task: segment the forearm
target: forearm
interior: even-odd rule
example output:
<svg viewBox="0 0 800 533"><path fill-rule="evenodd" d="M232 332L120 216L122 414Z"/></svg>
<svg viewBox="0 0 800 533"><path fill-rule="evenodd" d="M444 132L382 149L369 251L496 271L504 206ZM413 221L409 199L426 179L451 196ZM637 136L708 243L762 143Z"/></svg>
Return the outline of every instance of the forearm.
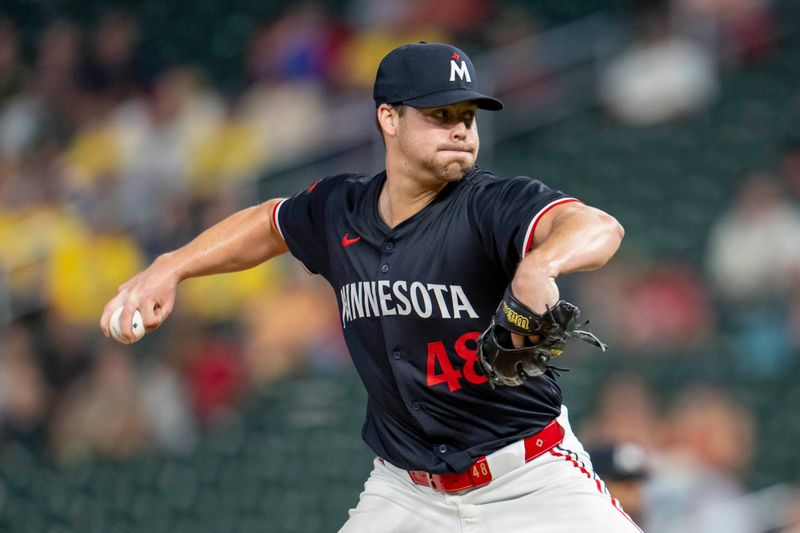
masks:
<svg viewBox="0 0 800 533"><path fill-rule="evenodd" d="M623 227L611 216L593 208L584 208L577 210L572 210L553 220L550 230L541 243L521 262L520 267L524 271L529 268L546 268L549 274L554 277L573 272L594 270L603 266L617 251L624 235Z"/></svg>
<svg viewBox="0 0 800 533"><path fill-rule="evenodd" d="M623 228L614 218L599 210L583 206L575 206L554 217L538 238L534 250L521 261L512 282L512 290L516 296L539 313L558 299L558 290L554 280L561 275L573 272L594 270L603 266L617 251L624 235Z"/></svg>
<svg viewBox="0 0 800 533"><path fill-rule="evenodd" d="M272 222L271 216L274 207L278 200L271 200L233 214L206 230L186 245L174 251L161 256L156 260L173 271L178 280L206 275L244 270L253 267L287 251L286 246Z"/></svg>

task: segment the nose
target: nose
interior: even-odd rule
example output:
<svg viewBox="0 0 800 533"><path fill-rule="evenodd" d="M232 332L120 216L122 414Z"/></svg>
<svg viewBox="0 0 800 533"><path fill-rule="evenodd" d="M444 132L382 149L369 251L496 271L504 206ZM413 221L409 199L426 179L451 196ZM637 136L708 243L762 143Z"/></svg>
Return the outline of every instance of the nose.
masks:
<svg viewBox="0 0 800 533"><path fill-rule="evenodd" d="M451 135L453 139L461 141L465 140L467 135L468 129L464 121L458 121L455 125L451 131Z"/></svg>

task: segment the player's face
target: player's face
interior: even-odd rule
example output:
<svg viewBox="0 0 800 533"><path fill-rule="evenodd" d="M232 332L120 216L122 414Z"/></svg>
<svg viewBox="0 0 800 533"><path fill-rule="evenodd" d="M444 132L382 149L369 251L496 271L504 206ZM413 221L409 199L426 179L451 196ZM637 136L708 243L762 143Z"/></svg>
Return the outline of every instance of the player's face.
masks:
<svg viewBox="0 0 800 533"><path fill-rule="evenodd" d="M407 107L406 113L399 121L397 131L399 148L412 166L418 167L438 181L457 181L475 164L479 148L479 139L476 122L477 104L470 102L461 102L437 108L417 108Z"/></svg>

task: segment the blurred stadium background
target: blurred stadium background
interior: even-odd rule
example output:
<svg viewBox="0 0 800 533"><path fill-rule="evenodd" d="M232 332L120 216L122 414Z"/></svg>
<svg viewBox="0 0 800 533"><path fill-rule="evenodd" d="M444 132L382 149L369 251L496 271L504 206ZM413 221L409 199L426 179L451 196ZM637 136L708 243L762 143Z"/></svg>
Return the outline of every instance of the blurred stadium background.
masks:
<svg viewBox="0 0 800 533"><path fill-rule="evenodd" d="M800 532L800 27L800 5L792 0L564 0L559 2L484 0L340 0L327 2L176 0L3 0L0 4L0 532L331 532L343 523L371 467L371 454L359 437L365 397L345 354L331 290L301 271L291 257L241 274L186 281L174 316L157 332L127 348L101 337L97 325L102 306L121 283L153 259L236 209L300 189L322 176L345 170L379 171L383 153L372 121L371 84L378 60L395 45L422 39L454 41L475 59L483 87L506 101L506 112L479 118L483 146L480 163L505 175L529 174L618 216L628 232L620 254L602 271L563 279L563 293L578 302L612 350L602 356L576 349L561 380L577 433L591 449L625 441L647 451L640 520L647 532Z"/></svg>

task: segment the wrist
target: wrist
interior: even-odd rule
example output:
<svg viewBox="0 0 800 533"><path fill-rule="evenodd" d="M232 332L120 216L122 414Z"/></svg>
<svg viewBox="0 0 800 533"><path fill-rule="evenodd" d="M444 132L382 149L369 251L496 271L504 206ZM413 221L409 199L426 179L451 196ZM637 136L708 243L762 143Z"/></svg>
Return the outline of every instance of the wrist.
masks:
<svg viewBox="0 0 800 533"><path fill-rule="evenodd" d="M191 276L187 270L184 261L182 261L177 251L165 253L157 257L152 265L165 272L169 276L177 283Z"/></svg>
<svg viewBox="0 0 800 533"><path fill-rule="evenodd" d="M543 283L553 282L560 274L555 262L549 261L538 260L531 257L525 260L520 263L514 276L511 283L512 292L517 295L525 293L529 288L539 286Z"/></svg>
<svg viewBox="0 0 800 533"><path fill-rule="evenodd" d="M519 301L538 314L544 313L548 307L553 305L559 300L559 291L556 282L558 271L554 268L552 263L532 260L528 258L520 264L510 284L511 292Z"/></svg>

